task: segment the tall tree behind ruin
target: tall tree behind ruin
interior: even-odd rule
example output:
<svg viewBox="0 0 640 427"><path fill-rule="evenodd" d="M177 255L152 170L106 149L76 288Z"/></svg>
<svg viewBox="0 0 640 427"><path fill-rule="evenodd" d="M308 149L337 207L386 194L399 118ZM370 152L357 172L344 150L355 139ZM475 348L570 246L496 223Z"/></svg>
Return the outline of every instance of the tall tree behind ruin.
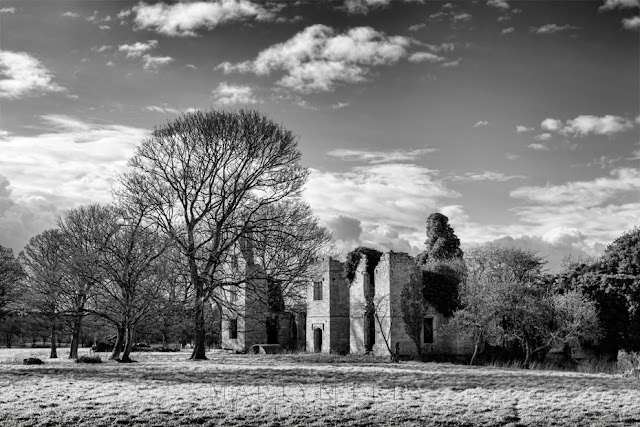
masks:
<svg viewBox="0 0 640 427"><path fill-rule="evenodd" d="M240 239L248 232L257 212L284 199L299 197L309 171L299 165L301 155L297 148L297 139L292 133L256 111L227 112L210 110L186 114L167 124L156 128L150 137L142 142L129 163L134 171L123 176L121 182L127 192L139 198L149 209L147 217L151 220L176 243L188 266L194 293L195 344L191 359L206 359L204 306L215 290L227 284L231 254Z"/></svg>
<svg viewBox="0 0 640 427"><path fill-rule="evenodd" d="M427 219L426 224L426 234L427 238L425 242L426 249L422 253L418 255L417 260L418 264L424 264L428 260L437 261L463 257L463 253L460 247L460 242L453 229L448 222L448 217L440 213L431 213Z"/></svg>

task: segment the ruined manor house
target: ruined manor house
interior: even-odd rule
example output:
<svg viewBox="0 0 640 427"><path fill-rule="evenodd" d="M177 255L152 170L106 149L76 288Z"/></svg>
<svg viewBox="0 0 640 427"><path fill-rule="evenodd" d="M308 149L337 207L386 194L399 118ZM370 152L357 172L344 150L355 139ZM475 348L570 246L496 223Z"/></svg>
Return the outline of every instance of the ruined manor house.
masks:
<svg viewBox="0 0 640 427"><path fill-rule="evenodd" d="M401 291L412 275L421 273L413 257L405 253L390 251L382 255L372 277L367 273L367 257L363 255L357 266L354 280L349 284L343 275L344 263L329 257L322 260L317 270L317 277L307 285L306 311L304 306L296 312L279 313L277 319L270 315L263 296L257 294L257 289L268 289L269 283L261 283L255 286L230 291L231 308L223 308L222 327L222 348L245 352L255 344L279 344L286 348L302 350L309 352L363 354L369 352L382 356L389 354L389 350L399 350L401 355L417 355L416 343L407 335L400 308ZM423 320L422 343L424 354L464 355L473 352L470 343L457 337L443 334L440 329L449 319L430 306ZM366 302L368 298L374 302L376 317L366 315Z"/></svg>

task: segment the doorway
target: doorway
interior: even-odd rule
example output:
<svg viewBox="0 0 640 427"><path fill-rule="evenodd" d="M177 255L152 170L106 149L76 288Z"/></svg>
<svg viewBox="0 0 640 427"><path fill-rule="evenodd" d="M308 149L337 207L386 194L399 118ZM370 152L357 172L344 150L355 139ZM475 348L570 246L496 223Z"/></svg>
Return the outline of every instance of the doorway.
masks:
<svg viewBox="0 0 640 427"><path fill-rule="evenodd" d="M314 331L314 352L319 354L322 350L322 330L319 328L315 328Z"/></svg>

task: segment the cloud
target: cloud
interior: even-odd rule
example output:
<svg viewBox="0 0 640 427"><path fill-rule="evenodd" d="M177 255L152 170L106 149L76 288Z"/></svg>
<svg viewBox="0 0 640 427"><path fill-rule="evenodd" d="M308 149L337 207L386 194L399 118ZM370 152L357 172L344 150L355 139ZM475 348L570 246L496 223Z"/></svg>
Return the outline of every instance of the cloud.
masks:
<svg viewBox="0 0 640 427"><path fill-rule="evenodd" d="M369 27L358 27L350 29L346 33L338 34L331 28L324 25L314 25L308 27L285 42L274 45L260 52L255 60L233 64L226 62L218 65L226 74L233 71L252 72L258 75L267 75L276 71L283 71L284 75L276 84L302 93L333 91L336 85L344 83L359 83L368 80L372 66L394 64L407 55L407 49L411 43L410 39L400 36L388 36Z"/></svg>
<svg viewBox="0 0 640 427"><path fill-rule="evenodd" d="M541 127L543 130L552 131L559 131L562 127L563 125L561 120L560 120L548 118L541 122Z"/></svg>
<svg viewBox="0 0 640 427"><path fill-rule="evenodd" d="M431 153L438 151L438 149L432 148L421 148L423 149L384 151L370 151L350 149L336 149L328 152L327 154L333 157L336 157L346 161L353 161L364 162L372 164L390 163L397 162L412 161Z"/></svg>
<svg viewBox="0 0 640 427"><path fill-rule="evenodd" d="M604 4L597 9L602 12L611 11L617 9L630 9L639 7L639 0L606 0Z"/></svg>
<svg viewBox="0 0 640 427"><path fill-rule="evenodd" d="M351 104L348 102L339 102L330 106L332 107L330 108L335 109L340 109L348 107Z"/></svg>
<svg viewBox="0 0 640 427"><path fill-rule="evenodd" d="M445 58L441 56L428 52L418 52L411 54L408 58L409 61L415 63L427 62L434 63L443 61Z"/></svg>
<svg viewBox="0 0 640 427"><path fill-rule="evenodd" d="M223 105L242 104L253 104L258 103L258 100L254 98L251 87L240 85L230 85L223 81L213 92L216 97L216 102Z"/></svg>
<svg viewBox="0 0 640 427"><path fill-rule="evenodd" d="M491 171L485 171L481 173L472 173L470 172L463 175L454 177L453 180L459 182L475 182L482 181L505 182L510 180L526 178L522 175L507 175L501 172Z"/></svg>
<svg viewBox="0 0 640 427"><path fill-rule="evenodd" d="M622 21L622 27L627 30L637 31L640 30L640 16L633 16L635 17L628 18L624 18Z"/></svg>
<svg viewBox="0 0 640 427"><path fill-rule="evenodd" d="M134 16L135 29L142 29L151 30L167 36L190 37L195 37L198 30L210 30L222 24L234 22L241 22L249 20L264 21L276 21L276 15L259 3L246 0L220 0L206 2L202 1L167 4L163 3L149 4L141 2L136 6L129 10Z"/></svg>
<svg viewBox="0 0 640 427"><path fill-rule="evenodd" d="M0 98L16 99L28 96L33 96L53 92L61 92L67 90L53 81L53 78L50 72L40 61L26 53L22 52L5 51L0 51Z"/></svg>
<svg viewBox="0 0 640 427"><path fill-rule="evenodd" d="M414 165L393 163L370 165L353 168L346 172L335 172L312 169L303 196L311 206L316 214L325 224L337 216L354 218L360 221L363 231L359 242L387 250L392 249L416 253L424 238L424 221L429 212L435 212L445 199L459 197L459 193L447 188L437 176L437 171Z"/></svg>
<svg viewBox="0 0 640 427"><path fill-rule="evenodd" d="M111 29L111 27L107 25L100 25L99 28L101 30L107 30Z"/></svg>
<svg viewBox="0 0 640 427"><path fill-rule="evenodd" d="M488 0L486 5L502 10L506 10L510 9L510 6L506 0Z"/></svg>
<svg viewBox="0 0 640 427"><path fill-rule="evenodd" d="M467 23L471 22L472 18L472 15L468 13L459 13L461 14L454 15L452 18L453 23L459 24L462 23Z"/></svg>
<svg viewBox="0 0 640 427"><path fill-rule="evenodd" d="M343 7L348 13L353 14L361 14L365 15L369 13L372 9L377 9L386 6L390 5L390 0L346 0Z"/></svg>
<svg viewBox="0 0 640 427"><path fill-rule="evenodd" d="M536 143L531 143L533 144L529 144L528 147L534 150L539 151L550 151L550 149L546 146L542 144Z"/></svg>
<svg viewBox="0 0 640 427"><path fill-rule="evenodd" d="M161 113L165 114L169 113L170 114L179 114L183 113L179 110L174 108L169 107L151 106L147 106L143 108L143 110L148 111Z"/></svg>
<svg viewBox="0 0 640 427"><path fill-rule="evenodd" d="M543 133L534 137L535 140L542 141L547 141L551 139L552 138L552 134L548 133Z"/></svg>
<svg viewBox="0 0 640 427"><path fill-rule="evenodd" d="M1 142L0 171L12 182L10 201L4 200L0 205L11 206L0 213L0 241L5 242L18 251L30 237L54 225L58 210L64 210L83 204L97 202L108 202L112 199L111 190L114 175L127 169L127 161L132 155L137 144L149 134L148 130L120 125L91 123L70 116L60 115L47 115L39 117L47 131L31 136L9 135ZM4 185L5 197L8 186Z"/></svg>
<svg viewBox="0 0 640 427"><path fill-rule="evenodd" d="M103 45L101 46L95 46L91 48L91 52L92 51L100 53L103 53L112 49L113 49L113 46L109 45Z"/></svg>
<svg viewBox="0 0 640 427"><path fill-rule="evenodd" d="M565 135L582 136L591 135L604 135L611 136L632 129L633 125L631 121L627 119L618 116L608 115L601 117L590 115L582 115L571 120L567 120L566 124L561 133Z"/></svg>
<svg viewBox="0 0 640 427"><path fill-rule="evenodd" d="M489 125L489 122L487 121L479 121L472 126L474 127L484 127Z"/></svg>
<svg viewBox="0 0 640 427"><path fill-rule="evenodd" d="M158 45L157 40L150 40L146 42L137 42L133 44L125 44L119 46L118 51L125 52L127 57L132 58L140 57L148 51L157 47Z"/></svg>
<svg viewBox="0 0 640 427"><path fill-rule="evenodd" d="M352 217L341 215L336 215L327 218L323 221L325 226L333 233L335 239L350 242L359 242L363 230L362 229L361 221Z"/></svg>
<svg viewBox="0 0 640 427"><path fill-rule="evenodd" d="M560 26L556 24L548 24L538 27L531 27L531 32L538 34L544 35L551 34L573 30L577 30L581 28L580 27L569 25L568 24Z"/></svg>
<svg viewBox="0 0 640 427"><path fill-rule="evenodd" d="M530 127L523 126L521 125L517 125L516 128L516 132L519 133L525 133L534 130L534 128Z"/></svg>
<svg viewBox="0 0 640 427"><path fill-rule="evenodd" d="M409 27L408 30L409 31L414 32L418 31L423 28L427 26L426 25L425 23L419 23L421 24L416 24Z"/></svg>
<svg viewBox="0 0 640 427"><path fill-rule="evenodd" d="M505 153L505 157L509 160L514 161L512 160L516 160L521 157L520 156L520 155L515 154L511 153Z"/></svg>
<svg viewBox="0 0 640 427"><path fill-rule="evenodd" d="M78 18L81 16L78 13L69 11L64 13L61 15L64 17L76 18Z"/></svg>
<svg viewBox="0 0 640 427"><path fill-rule="evenodd" d="M509 34L515 32L515 27L510 27L506 28L501 31L501 35L504 35Z"/></svg>
<svg viewBox="0 0 640 427"><path fill-rule="evenodd" d="M170 63L175 59L169 56L159 57L161 56L154 56L146 54L142 57L144 66L143 67L146 71L155 72L162 66L166 65Z"/></svg>
<svg viewBox="0 0 640 427"><path fill-rule="evenodd" d="M611 200L615 197L627 193L632 195L640 192L640 171L632 168L621 168L611 171L609 177L603 177L590 181L576 181L565 184L540 187L522 187L514 190L510 193L511 197L528 201L550 205L560 205L571 203L584 207L600 205Z"/></svg>
<svg viewBox="0 0 640 427"><path fill-rule="evenodd" d="M462 60L462 58L458 58L457 60L448 62L442 63L442 67L445 68L454 68L459 66Z"/></svg>
<svg viewBox="0 0 640 427"><path fill-rule="evenodd" d="M5 13L14 14L16 10L16 8L14 7L8 7L6 8L0 8L0 15L1 13Z"/></svg>

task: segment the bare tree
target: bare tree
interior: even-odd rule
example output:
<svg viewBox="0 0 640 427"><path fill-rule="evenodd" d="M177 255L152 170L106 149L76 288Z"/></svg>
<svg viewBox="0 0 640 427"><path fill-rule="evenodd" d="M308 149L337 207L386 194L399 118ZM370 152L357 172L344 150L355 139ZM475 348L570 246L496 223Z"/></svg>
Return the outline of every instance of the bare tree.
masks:
<svg viewBox="0 0 640 427"><path fill-rule="evenodd" d="M415 344L417 349L418 355L422 358L424 353L422 343L422 339L424 318L427 313L428 306L423 295L423 282L415 274L411 276L410 281L405 284L401 292L400 298L400 307L407 334Z"/></svg>
<svg viewBox="0 0 640 427"><path fill-rule="evenodd" d="M168 277L170 265L162 257L171 241L155 231L155 225L146 222L144 206L129 203L126 207L106 206L97 206L93 207L102 219L89 237L93 242L97 253L95 259L101 271L102 280L97 284L96 296L103 303L94 305L93 312L116 324L118 328L117 338L111 358L118 359L120 348L124 343L124 350L120 361L131 362L130 355L133 345L134 331L137 324L156 308L159 297Z"/></svg>
<svg viewBox="0 0 640 427"><path fill-rule="evenodd" d="M268 206L299 195L308 172L298 164L300 157L296 139L292 133L255 111L226 112L213 110L186 114L163 126L156 128L149 139L144 140L129 163L134 171L123 176L121 182L125 190L139 199L148 209L147 217L160 227L162 231L172 238L186 260L194 293L195 346L191 359L205 359L205 330L204 307L214 291L231 281L239 281L235 277L230 280L228 274L234 248L241 237L247 233L258 212Z"/></svg>
<svg viewBox="0 0 640 427"><path fill-rule="evenodd" d="M60 231L56 229L45 230L45 231L31 239L19 256L26 274L25 298L27 305L27 310L33 314L42 316L46 321L50 334L50 358L57 358L56 342L62 316L67 315L69 307L65 303L63 290L66 286L69 278L66 272L67 255L64 250L64 237Z"/></svg>
<svg viewBox="0 0 640 427"><path fill-rule="evenodd" d="M72 338L69 358L77 358L79 341L83 318L89 314L85 306L95 288L103 279L99 266L97 256L98 252L97 243L93 237L94 231L105 223L105 213L101 210L99 205L86 205L68 211L58 219L58 225L64 237L63 241L67 259L66 266L67 281L61 291L68 302L68 310L71 323Z"/></svg>
<svg viewBox="0 0 640 427"><path fill-rule="evenodd" d="M20 289L19 285L24 273L18 260L14 257L12 249L0 246L0 321L4 321L5 318L13 313L17 308L17 302L20 296Z"/></svg>

